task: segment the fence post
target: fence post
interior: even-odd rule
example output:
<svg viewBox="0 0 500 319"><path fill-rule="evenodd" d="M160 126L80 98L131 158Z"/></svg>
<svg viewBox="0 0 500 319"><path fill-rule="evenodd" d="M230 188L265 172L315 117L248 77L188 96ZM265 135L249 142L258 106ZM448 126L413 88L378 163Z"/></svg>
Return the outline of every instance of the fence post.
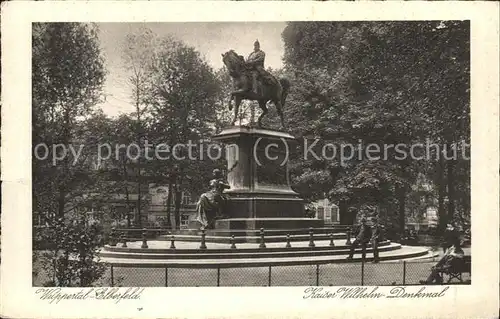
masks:
<svg viewBox="0 0 500 319"><path fill-rule="evenodd" d="M285 248L289 248L293 247L291 245L290 239L290 235L288 233L286 236L286 244Z"/></svg>
<svg viewBox="0 0 500 319"><path fill-rule="evenodd" d="M406 272L406 261L403 261L403 278L402 285L405 285L406 281L405 282Z"/></svg>
<svg viewBox="0 0 500 319"><path fill-rule="evenodd" d="M173 234L171 237L171 242L170 249L176 249L175 244L175 237Z"/></svg>
<svg viewBox="0 0 500 319"><path fill-rule="evenodd" d="M122 242L122 246L120 247L125 248L127 247L127 242L125 237L125 233L123 231L121 235Z"/></svg>
<svg viewBox="0 0 500 319"><path fill-rule="evenodd" d="M265 241L264 228L260 228L260 243L259 248L266 248Z"/></svg>
<svg viewBox="0 0 500 319"><path fill-rule="evenodd" d="M168 287L168 267L165 267L165 287Z"/></svg>
<svg viewBox="0 0 500 319"><path fill-rule="evenodd" d="M201 240L201 244L199 248L202 249L207 249L206 242L205 244L206 238L205 240L206 234L205 229L202 229Z"/></svg>
<svg viewBox="0 0 500 319"><path fill-rule="evenodd" d="M271 287L271 267L273 266L269 265L268 281L268 286Z"/></svg>
<svg viewBox="0 0 500 319"><path fill-rule="evenodd" d="M335 246L334 241L334 234L332 233L330 233L330 241L329 245L330 247L334 247Z"/></svg>
<svg viewBox="0 0 500 319"><path fill-rule="evenodd" d="M314 232L312 227L310 227L309 230L309 244L308 246L312 248L315 247L314 238Z"/></svg>
<svg viewBox="0 0 500 319"><path fill-rule="evenodd" d="M316 286L319 286L319 264L317 264L316 267Z"/></svg>
<svg viewBox="0 0 500 319"><path fill-rule="evenodd" d="M142 235L142 243L141 248L143 249L148 248L147 241L146 236L147 238L147 232L146 228L143 228Z"/></svg>
<svg viewBox="0 0 500 319"><path fill-rule="evenodd" d="M233 234L230 239L231 247L231 249L235 249L237 248L235 244L235 237Z"/></svg>
<svg viewBox="0 0 500 319"><path fill-rule="evenodd" d="M110 268L111 274L111 287L114 287L114 268L112 263L111 265L111 270Z"/></svg>
<svg viewBox="0 0 500 319"><path fill-rule="evenodd" d="M221 286L220 285L220 265L218 265L217 268L217 287Z"/></svg>
<svg viewBox="0 0 500 319"><path fill-rule="evenodd" d="M112 246L116 246L117 242L117 235L115 227L112 227L111 232L109 238L109 245Z"/></svg>
<svg viewBox="0 0 500 319"><path fill-rule="evenodd" d="M364 259L362 259L361 264L361 286L364 286L364 267L365 263Z"/></svg>
<svg viewBox="0 0 500 319"><path fill-rule="evenodd" d="M351 241L351 230L349 227L347 230L347 239L345 245L350 246L352 244Z"/></svg>

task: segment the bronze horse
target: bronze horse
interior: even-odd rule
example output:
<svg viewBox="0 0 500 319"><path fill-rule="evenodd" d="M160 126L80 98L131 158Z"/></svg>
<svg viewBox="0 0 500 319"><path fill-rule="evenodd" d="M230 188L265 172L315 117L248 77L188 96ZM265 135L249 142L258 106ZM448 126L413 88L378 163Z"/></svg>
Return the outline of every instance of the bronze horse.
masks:
<svg viewBox="0 0 500 319"><path fill-rule="evenodd" d="M255 94L252 90L252 78L243 56L237 54L233 49L221 55L223 62L228 70L230 75L233 79L235 91L231 92L229 103L229 110L232 110L232 100L235 99L234 117L232 123L233 126L237 119L240 105L243 100L258 101L259 105L263 112L258 119L258 127L262 126L262 118L269 112L266 105L268 101L272 101L276 107L277 112L280 117L282 127L285 128L285 124L283 114L283 108L290 86L290 82L285 77L278 80L272 75L268 76L269 80L264 83L260 78L258 82L258 87L260 94Z"/></svg>

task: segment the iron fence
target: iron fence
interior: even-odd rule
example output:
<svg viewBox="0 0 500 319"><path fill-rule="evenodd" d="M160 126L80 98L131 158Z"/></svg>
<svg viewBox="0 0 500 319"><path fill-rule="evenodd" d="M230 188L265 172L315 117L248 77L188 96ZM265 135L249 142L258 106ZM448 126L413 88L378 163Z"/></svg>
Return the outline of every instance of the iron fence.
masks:
<svg viewBox="0 0 500 319"><path fill-rule="evenodd" d="M104 285L123 287L137 286L146 287L200 287L207 286L216 287L245 286L373 286L416 285L420 284L420 280L425 280L430 273L431 268L436 263L432 261L401 261L397 262L382 262L375 264L366 262L299 265L270 265L251 267L226 267L219 265L208 268L183 268L164 266L149 266L114 264L110 264ZM470 274L464 272L462 284L470 284ZM451 284L461 283L454 279Z"/></svg>
<svg viewBox="0 0 500 319"><path fill-rule="evenodd" d="M186 265L166 265L139 262L129 264L113 263L109 264L105 276L94 285L101 286L126 286L159 287L181 286L185 287L208 286L315 286L412 285L419 284L421 280L425 280L436 260L384 261L374 264L365 261L341 263L315 263L311 261L305 265L283 265L276 262L257 266L253 265L233 265L215 264L204 268ZM165 229L113 229L109 239L111 246L127 247L127 243L132 238L142 243L141 248L148 249L148 239L165 233ZM265 249L265 231L261 228L259 248ZM309 229L309 247L315 247L313 229ZM208 249L205 245L205 233L203 229L200 238L200 249ZM34 286L43 284L43 278L34 278ZM348 228L345 245L349 245L351 241L350 231ZM466 282L470 282L470 274L465 273L463 278ZM287 233L287 248L290 244L290 237ZM231 248L236 248L232 237Z"/></svg>

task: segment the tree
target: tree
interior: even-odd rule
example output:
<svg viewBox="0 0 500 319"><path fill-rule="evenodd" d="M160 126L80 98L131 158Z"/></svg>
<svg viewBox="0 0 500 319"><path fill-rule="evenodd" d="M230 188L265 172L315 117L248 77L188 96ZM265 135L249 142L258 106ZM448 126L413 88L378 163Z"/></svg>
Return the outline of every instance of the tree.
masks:
<svg viewBox="0 0 500 319"><path fill-rule="evenodd" d="M220 83L212 69L196 50L172 38L167 37L159 41L155 57L149 71L150 79L146 101L149 108L149 138L153 145L166 144L172 147L178 144L186 144L190 143L197 145L204 141L208 141L213 132L217 121L215 105L220 97ZM179 227L180 219L179 215L181 195L184 190L195 193L200 191L200 185L204 185L205 173L214 163L210 161L207 155L200 157L201 149L185 147L179 147L174 155L161 154L167 159L154 158L152 168L161 176L167 179L169 186L169 203L172 197L176 197L174 214L176 227ZM192 159L187 158L191 151Z"/></svg>
<svg viewBox="0 0 500 319"><path fill-rule="evenodd" d="M219 83L219 93L217 97L215 107L216 111L215 126L215 132L218 133L225 127L230 125L232 120L232 114L228 111L228 106L230 94L233 89L232 80L226 68L224 67L215 72L216 78Z"/></svg>
<svg viewBox="0 0 500 319"><path fill-rule="evenodd" d="M127 222L127 229L132 227L130 212L136 208L137 203L133 203L131 196L137 188L137 184L136 163L130 158L136 154L128 154L127 147L136 139L136 120L127 114L121 115L116 119L107 117L103 113L89 119L89 128L93 133L99 132L98 140L100 149L100 158L96 158L96 165L99 171L99 178L105 183L106 187L104 194L108 193L107 199L124 193L125 197L125 212L115 212L115 218L119 219L126 218ZM95 127L97 123L102 123L100 127Z"/></svg>
<svg viewBox="0 0 500 319"><path fill-rule="evenodd" d="M129 74L128 81L131 91L131 98L135 107L135 142L141 149L145 153L144 147L145 139L147 134L146 131L144 115L146 115L147 109L146 97L148 88L150 73L150 67L153 62L155 51L157 37L150 29L142 28L138 32L127 35L123 46L123 59L125 67ZM136 165L137 203L137 212L136 218L139 228L142 224L142 216L141 212L142 204L142 172L145 166L143 154L138 158Z"/></svg>
<svg viewBox="0 0 500 319"><path fill-rule="evenodd" d="M97 38L96 27L92 25L79 23L34 23L33 28L32 92L33 146L45 144L50 147L56 144L61 144L66 147L76 142L81 142L75 134L75 129L80 119L87 116L100 99L105 73ZM56 165L52 165L49 160L33 160L33 196L34 210L44 213L55 213L60 217L64 216L67 205L71 198L73 190L77 189L80 183L83 163L79 162L75 164L70 162L77 160L69 154L65 157L61 147L58 152L51 153L52 157L61 155L62 161Z"/></svg>
<svg viewBox="0 0 500 319"><path fill-rule="evenodd" d="M32 27L32 116L33 124L32 135L34 158L32 163L33 181L33 213L49 224L49 236L43 238L46 242L64 245L49 261L49 265L55 266L55 279L53 284L64 285L75 280L85 287L102 276L101 266L94 262L96 236L98 229L77 231L68 224L67 217L70 213L84 214L87 206L92 205L92 190L99 193L100 183L95 170L92 169L95 152L89 135L85 128L84 120L91 116L94 106L100 101L105 75L104 66L97 39L97 30L94 25L79 23L34 23ZM75 253L81 258L76 263L70 262L69 256ZM43 235L36 230L33 235L37 238ZM76 156L72 155L69 146L76 152Z"/></svg>
<svg viewBox="0 0 500 319"><path fill-rule="evenodd" d="M337 145L361 145L360 149L353 152L354 156L340 164L339 160L312 159L297 165L296 171L303 172L295 181L300 185L317 185L309 196L317 198L326 194L339 203L341 215L347 215L348 205L358 206L366 202L375 202L380 207L397 205L400 232L404 229L406 195L420 171L428 174L428 165L407 157L400 159L394 149L388 150L386 160L373 161L359 155L366 154L367 145L371 144L383 149L384 145L400 144L409 146L413 143L425 141L429 134L448 144L457 140L456 136L443 138L445 132L453 132L460 137L468 136L468 55L467 24L459 22L291 22L284 31L286 73L294 76L294 83L285 110L298 136L321 139L323 144L334 141ZM442 112L452 124L443 123ZM455 198L453 191L448 194Z"/></svg>

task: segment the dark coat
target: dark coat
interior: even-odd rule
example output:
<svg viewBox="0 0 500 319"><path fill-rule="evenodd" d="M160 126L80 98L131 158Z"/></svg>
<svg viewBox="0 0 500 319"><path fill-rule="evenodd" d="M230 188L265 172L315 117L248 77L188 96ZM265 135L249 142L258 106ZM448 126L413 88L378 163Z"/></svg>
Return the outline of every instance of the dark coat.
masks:
<svg viewBox="0 0 500 319"><path fill-rule="evenodd" d="M364 224L360 225L358 233L356 237L356 240L363 243L367 243L370 241L371 237L371 228L367 225L362 225Z"/></svg>
<svg viewBox="0 0 500 319"><path fill-rule="evenodd" d="M371 229L372 234L371 237L371 241L375 241L374 240L378 242L382 240L382 236L380 226L378 225L373 225Z"/></svg>
<svg viewBox="0 0 500 319"><path fill-rule="evenodd" d="M446 248L450 247L452 245L457 241L460 239L460 233L454 228L453 230L447 229L445 231L443 235L442 246Z"/></svg>

